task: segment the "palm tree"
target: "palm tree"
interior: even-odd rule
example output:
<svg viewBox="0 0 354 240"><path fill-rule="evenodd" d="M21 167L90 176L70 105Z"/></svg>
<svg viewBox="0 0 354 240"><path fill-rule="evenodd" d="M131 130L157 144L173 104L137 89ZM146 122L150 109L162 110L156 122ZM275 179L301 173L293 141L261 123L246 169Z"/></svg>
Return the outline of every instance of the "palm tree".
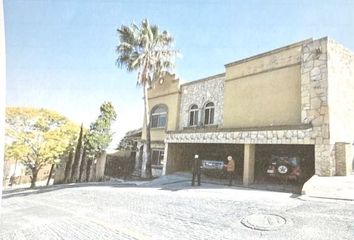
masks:
<svg viewBox="0 0 354 240"><path fill-rule="evenodd" d="M152 177L151 164L151 145L150 122L150 113L148 103L148 89L153 81L162 77L168 72L173 70L174 62L177 52L172 46L173 40L172 36L169 35L167 31L160 32L157 25L150 25L147 19L144 19L139 26L133 23L129 26L122 25L117 31L119 36L119 44L116 49L118 56L116 63L117 63L118 67L125 68L129 71L138 71L137 84L138 85L143 87L144 103L146 119L146 142L147 146L146 155L147 160L146 163L146 177Z"/></svg>

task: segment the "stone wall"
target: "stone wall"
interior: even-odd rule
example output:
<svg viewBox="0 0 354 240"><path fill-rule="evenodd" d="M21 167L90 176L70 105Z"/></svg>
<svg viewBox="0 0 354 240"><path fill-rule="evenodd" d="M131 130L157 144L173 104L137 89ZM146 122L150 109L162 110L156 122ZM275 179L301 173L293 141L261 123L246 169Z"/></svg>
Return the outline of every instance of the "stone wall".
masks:
<svg viewBox="0 0 354 240"><path fill-rule="evenodd" d="M202 123L204 118L203 113L203 109L206 103L213 102L215 106L214 119L214 124L221 128L223 124L223 116L224 94L224 74L220 74L209 78L185 84L181 86L181 92L180 119L179 128L180 130L188 126L189 122L189 110L192 104L196 104L199 108L199 112L198 116L199 120L198 122Z"/></svg>
<svg viewBox="0 0 354 240"><path fill-rule="evenodd" d="M312 131L310 127L309 129L293 130L279 130L257 131L246 131L224 132L216 132L184 133L173 133L167 134L165 142L170 143L216 143L239 144L315 144L315 140L312 136Z"/></svg>
<svg viewBox="0 0 354 240"><path fill-rule="evenodd" d="M311 136L315 143L315 172L319 175L331 176L335 174L334 145L330 143L328 104L328 77L327 54L327 38L323 38L318 40L312 41L305 44L302 49L301 68L301 102L302 106L301 117L303 123L311 123L313 127Z"/></svg>

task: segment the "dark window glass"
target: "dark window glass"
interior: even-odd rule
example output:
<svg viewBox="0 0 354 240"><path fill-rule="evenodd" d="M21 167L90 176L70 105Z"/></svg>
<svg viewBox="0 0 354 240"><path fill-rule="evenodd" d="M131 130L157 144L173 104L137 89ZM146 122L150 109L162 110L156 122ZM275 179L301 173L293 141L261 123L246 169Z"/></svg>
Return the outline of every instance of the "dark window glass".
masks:
<svg viewBox="0 0 354 240"><path fill-rule="evenodd" d="M191 109L190 107L189 120L189 126L196 126L198 123L198 106L196 105L192 105Z"/></svg>
<svg viewBox="0 0 354 240"><path fill-rule="evenodd" d="M205 119L204 123L207 124L209 124L209 109L206 109L205 112Z"/></svg>
<svg viewBox="0 0 354 240"><path fill-rule="evenodd" d="M205 107L204 124L207 125L214 124L214 105L211 101L210 103L206 104Z"/></svg>
<svg viewBox="0 0 354 240"><path fill-rule="evenodd" d="M214 108L213 108L211 109L210 110L210 124L214 124Z"/></svg>
<svg viewBox="0 0 354 240"><path fill-rule="evenodd" d="M190 118L189 125L192 126L194 125L194 113L192 110L190 113Z"/></svg>
<svg viewBox="0 0 354 240"><path fill-rule="evenodd" d="M158 127L165 127L166 123L166 114L162 114L164 115L159 115L157 126Z"/></svg>
<svg viewBox="0 0 354 240"><path fill-rule="evenodd" d="M152 150L152 165L161 165L164 157L164 151L162 150Z"/></svg>
<svg viewBox="0 0 354 240"><path fill-rule="evenodd" d="M158 116L152 116L151 128L152 127L157 127L158 123Z"/></svg>
<svg viewBox="0 0 354 240"><path fill-rule="evenodd" d="M151 114L151 128L161 128L165 127L166 124L167 112L166 108L163 106L159 106L153 110Z"/></svg>

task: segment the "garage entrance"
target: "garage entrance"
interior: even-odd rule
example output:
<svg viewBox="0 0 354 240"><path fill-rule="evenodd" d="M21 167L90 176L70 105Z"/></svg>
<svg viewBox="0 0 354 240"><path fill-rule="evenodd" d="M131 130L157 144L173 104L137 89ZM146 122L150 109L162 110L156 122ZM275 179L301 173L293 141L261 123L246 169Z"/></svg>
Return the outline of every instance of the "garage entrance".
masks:
<svg viewBox="0 0 354 240"><path fill-rule="evenodd" d="M223 161L226 165L227 161L227 156L231 155L235 161L236 165L235 180L242 183L243 173L244 145L240 144L201 144L168 144L168 150L166 172L167 174L180 171L192 171L192 167L194 156L197 154L201 160L208 160ZM220 170L206 170L202 173L210 178L223 179L227 178L226 169Z"/></svg>
<svg viewBox="0 0 354 240"><path fill-rule="evenodd" d="M314 152L314 145L288 145L282 144L278 145L274 144L260 144L255 146L255 182L258 183L264 182L268 183L301 185L307 181L315 172L315 166L314 161L315 157Z"/></svg>

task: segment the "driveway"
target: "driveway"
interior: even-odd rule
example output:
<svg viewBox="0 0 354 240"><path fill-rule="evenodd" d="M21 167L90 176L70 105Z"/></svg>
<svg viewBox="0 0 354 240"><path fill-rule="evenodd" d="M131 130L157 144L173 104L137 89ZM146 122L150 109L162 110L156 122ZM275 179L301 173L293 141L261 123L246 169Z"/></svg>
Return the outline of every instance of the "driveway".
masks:
<svg viewBox="0 0 354 240"><path fill-rule="evenodd" d="M304 200L293 194L232 187L210 184L204 184L200 187L190 187L190 182L182 180L173 181L165 182L143 183L138 186L132 183L122 183L118 182L53 186L32 191L17 190L12 192L5 192L3 198L2 214L0 222L0 239L76 239L80 240L87 239L307 239L353 239L354 219L354 203L350 201L332 200Z"/></svg>

